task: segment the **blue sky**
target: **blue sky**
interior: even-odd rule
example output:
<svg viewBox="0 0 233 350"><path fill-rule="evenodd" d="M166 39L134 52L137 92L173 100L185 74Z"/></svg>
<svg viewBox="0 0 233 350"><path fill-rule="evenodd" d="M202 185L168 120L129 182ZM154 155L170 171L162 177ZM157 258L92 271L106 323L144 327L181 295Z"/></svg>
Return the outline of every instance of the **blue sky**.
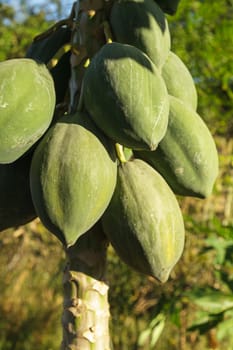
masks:
<svg viewBox="0 0 233 350"><path fill-rule="evenodd" d="M26 3L30 4L30 7L35 9L36 10L39 8L45 9L48 13L48 11L52 12L54 8L53 9L53 5L49 5L50 1L48 0L27 0ZM67 17L71 9L72 5L74 1L70 0L62 0L62 9L63 13L62 18ZM17 0L5 0L4 2L10 5L15 7L17 13L18 10L18 14L20 18L21 13L20 12L20 3L23 1ZM60 18L56 18L54 19L58 19Z"/></svg>

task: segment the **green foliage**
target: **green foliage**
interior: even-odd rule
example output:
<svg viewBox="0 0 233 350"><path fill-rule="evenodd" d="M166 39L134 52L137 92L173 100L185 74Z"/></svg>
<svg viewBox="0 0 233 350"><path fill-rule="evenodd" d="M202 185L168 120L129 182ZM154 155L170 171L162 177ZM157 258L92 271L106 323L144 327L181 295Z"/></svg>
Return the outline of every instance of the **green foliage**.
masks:
<svg viewBox="0 0 233 350"><path fill-rule="evenodd" d="M0 238L1 258L0 280L1 284L0 325L1 332L0 341L0 349L15 350L45 349L46 350L59 348L61 336L61 330L60 326L62 299L61 280L61 272L64 266L64 254L61 246L57 244L57 240L44 231L40 223L35 222L17 230L8 230L1 234Z"/></svg>
<svg viewBox="0 0 233 350"><path fill-rule="evenodd" d="M233 95L232 91L233 85L232 73L233 69L233 20L233 8L232 0L220 0L214 2L210 0L202 1L198 0L192 1L186 0L182 0L180 4L176 15L169 19L170 30L172 39L172 49L187 65L196 83L199 99L199 104L198 109L200 113L209 124L213 130L219 133L232 133L232 105Z"/></svg>
<svg viewBox="0 0 233 350"><path fill-rule="evenodd" d="M28 16L21 22L17 22L17 14L13 7L0 3L0 62L10 58L17 58L24 57L27 49L35 36L44 31L49 27L52 22L47 20L44 12L42 11L32 16Z"/></svg>

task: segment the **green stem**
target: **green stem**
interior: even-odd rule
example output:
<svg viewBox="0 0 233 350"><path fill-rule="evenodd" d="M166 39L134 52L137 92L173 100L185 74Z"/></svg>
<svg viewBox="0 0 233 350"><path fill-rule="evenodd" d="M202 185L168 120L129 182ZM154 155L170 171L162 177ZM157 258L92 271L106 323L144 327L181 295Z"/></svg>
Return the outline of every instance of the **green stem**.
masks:
<svg viewBox="0 0 233 350"><path fill-rule="evenodd" d="M116 151L118 159L119 159L121 163L125 163L126 161L126 159L124 153L123 146L120 144L116 143L115 146Z"/></svg>
<svg viewBox="0 0 233 350"><path fill-rule="evenodd" d="M113 40L113 38L109 23L108 21L104 21L103 23L105 38L107 43L111 43Z"/></svg>

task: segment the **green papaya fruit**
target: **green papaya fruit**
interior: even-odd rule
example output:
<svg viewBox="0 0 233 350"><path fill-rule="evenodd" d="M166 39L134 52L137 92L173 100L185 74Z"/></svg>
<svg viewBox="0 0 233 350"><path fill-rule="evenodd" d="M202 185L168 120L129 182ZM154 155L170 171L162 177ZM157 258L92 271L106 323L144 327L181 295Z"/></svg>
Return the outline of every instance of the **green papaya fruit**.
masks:
<svg viewBox="0 0 233 350"><path fill-rule="evenodd" d="M13 162L19 158L43 135L50 124L52 119L55 106L55 92L53 80L48 70L44 64L39 64L31 59L25 58L11 59L0 63L0 163L9 163Z"/></svg>
<svg viewBox="0 0 233 350"><path fill-rule="evenodd" d="M162 76L166 84L167 88L169 94L178 98L184 101L184 102L195 110L196 110L197 106L197 93L193 78L188 69L181 59L174 53L171 50L162 68Z"/></svg>
<svg viewBox="0 0 233 350"><path fill-rule="evenodd" d="M167 128L169 109L169 100L166 86L158 70L151 60L140 50L130 45L113 42L109 44L104 45L100 51L95 55L87 69L84 76L84 87L83 91L84 105L98 127L110 138L126 147L134 149L154 149L164 136Z"/></svg>
<svg viewBox="0 0 233 350"><path fill-rule="evenodd" d="M135 152L135 156L142 159L147 162L163 176L172 189L177 195L188 196L192 196L202 198L209 196L212 191L214 183L218 174L218 154L214 140L207 126L199 115L182 101L172 96L170 98L170 109L169 122L166 134L156 150L152 152Z"/></svg>
<svg viewBox="0 0 233 350"><path fill-rule="evenodd" d="M68 27L59 27L56 31L52 31L49 35L43 35L37 36L29 47L26 53L26 58L30 58L47 64L56 54L64 45L70 43L71 37L71 29ZM69 81L71 73L70 58L71 52L67 51L60 57L56 65L51 68L50 71L54 81L56 96L56 104L63 102L65 96L69 85Z"/></svg>
<svg viewBox="0 0 233 350"><path fill-rule="evenodd" d="M71 52L69 51L64 54L61 57L58 62L50 71L51 74L53 78L55 90L56 98L56 105L63 102L69 87L69 84L71 73L70 58Z"/></svg>
<svg viewBox="0 0 233 350"><path fill-rule="evenodd" d="M30 183L32 198L36 211L44 226L59 238L62 243L68 246L73 245L78 238L98 221L106 208L112 196L116 182L117 164L116 162L115 151L111 142L103 136L102 132L97 129L87 114L77 112L76 114L67 116L61 119L49 129L42 139L35 151L33 156L30 174Z"/></svg>
<svg viewBox="0 0 233 350"><path fill-rule="evenodd" d="M134 46L146 53L157 67L161 67L164 63L168 55L171 45L171 39L168 24L165 15L158 5L152 0L116 0L113 5L110 16L110 24L115 41Z"/></svg>
<svg viewBox="0 0 233 350"><path fill-rule="evenodd" d="M174 15L176 13L180 0L155 0L156 2L161 8L164 12L170 15Z"/></svg>
<svg viewBox="0 0 233 350"><path fill-rule="evenodd" d="M43 35L36 37L32 43L27 50L26 54L26 58L30 58L35 60L40 61L46 64L53 58L59 49L67 43L69 43L71 39L71 29L68 27L61 27L56 30L57 31L53 31L47 36L43 36Z"/></svg>
<svg viewBox="0 0 233 350"><path fill-rule="evenodd" d="M10 164L0 164L0 231L13 227L25 224L34 219L36 216L35 210L32 201L30 192L29 179L29 173L32 155L28 154L27 156L21 158L14 162Z"/></svg>
<svg viewBox="0 0 233 350"><path fill-rule="evenodd" d="M182 215L176 197L160 174L144 161L135 159L119 165L118 174L116 187L113 196L107 209L101 219L104 231L115 250L124 262L136 270L143 273L150 275L162 282L166 282L172 269L179 259L183 251L184 243L184 225Z"/></svg>

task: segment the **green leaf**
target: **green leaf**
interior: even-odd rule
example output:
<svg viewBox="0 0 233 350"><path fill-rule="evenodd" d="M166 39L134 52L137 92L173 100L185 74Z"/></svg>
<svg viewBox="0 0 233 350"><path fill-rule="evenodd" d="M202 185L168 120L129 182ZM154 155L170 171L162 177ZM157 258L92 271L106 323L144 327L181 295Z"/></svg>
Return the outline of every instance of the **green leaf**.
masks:
<svg viewBox="0 0 233 350"><path fill-rule="evenodd" d="M154 328L151 335L151 340L150 345L151 349L153 349L159 338L165 326L165 319L162 319Z"/></svg>
<svg viewBox="0 0 233 350"><path fill-rule="evenodd" d="M145 345L145 344L148 340L150 336L151 332L151 329L147 328L147 329L141 332L138 339L138 345L141 346Z"/></svg>
<svg viewBox="0 0 233 350"><path fill-rule="evenodd" d="M233 308L233 295L227 294L222 293L221 291L211 290L199 290L194 294L190 295L190 299L197 305L201 308L206 311L210 314L218 314L230 309Z"/></svg>
<svg viewBox="0 0 233 350"><path fill-rule="evenodd" d="M217 337L220 341L221 340L226 337L231 337L232 335L233 321L233 317L225 320L221 322L220 323L217 328Z"/></svg>
<svg viewBox="0 0 233 350"><path fill-rule="evenodd" d="M164 328L165 324L166 317L165 316L163 313L159 313L155 318L153 318L148 327L148 328L141 332L138 339L138 345L140 346L144 346L148 341L149 343L149 349L153 349L161 334Z"/></svg>

